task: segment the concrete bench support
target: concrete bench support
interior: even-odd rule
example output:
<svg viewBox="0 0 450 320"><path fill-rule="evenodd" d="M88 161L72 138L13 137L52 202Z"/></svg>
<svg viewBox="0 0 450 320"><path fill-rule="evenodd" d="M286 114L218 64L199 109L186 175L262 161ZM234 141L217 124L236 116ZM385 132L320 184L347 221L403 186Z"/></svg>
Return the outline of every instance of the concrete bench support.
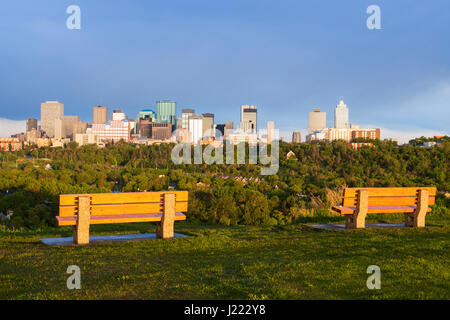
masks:
<svg viewBox="0 0 450 320"><path fill-rule="evenodd" d="M427 212L428 208L429 192L427 189L420 189L418 194L417 205L415 212L411 213L405 213L405 227L425 227L425 219Z"/></svg>
<svg viewBox="0 0 450 320"><path fill-rule="evenodd" d="M346 229L354 229L365 228L365 220L368 210L368 190L359 190L357 200L357 209L355 213L351 215L347 215L346 218Z"/></svg>
<svg viewBox="0 0 450 320"><path fill-rule="evenodd" d="M174 237L174 223L175 215L176 195L172 193L165 193L163 196L163 215L161 219L161 222L157 223L156 234L158 239L168 239Z"/></svg>
<svg viewBox="0 0 450 320"><path fill-rule="evenodd" d="M77 223L74 227L74 233L73 237L74 239L74 243L79 245L82 244L89 244L89 239L90 217L90 209L91 201L89 196L80 196L79 199L78 206Z"/></svg>

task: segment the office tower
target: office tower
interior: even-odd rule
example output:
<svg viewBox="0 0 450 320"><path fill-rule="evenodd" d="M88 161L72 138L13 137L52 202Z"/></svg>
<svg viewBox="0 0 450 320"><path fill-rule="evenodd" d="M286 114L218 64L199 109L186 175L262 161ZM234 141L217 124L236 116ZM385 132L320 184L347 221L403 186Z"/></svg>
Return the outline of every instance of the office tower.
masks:
<svg viewBox="0 0 450 320"><path fill-rule="evenodd" d="M194 109L182 109L182 129L188 129L189 123L189 117L195 114L195 113Z"/></svg>
<svg viewBox="0 0 450 320"><path fill-rule="evenodd" d="M203 121L202 127L203 129L203 136L214 136L213 127L214 129L214 114L210 113L204 113L203 115L202 113Z"/></svg>
<svg viewBox="0 0 450 320"><path fill-rule="evenodd" d="M256 133L257 129L257 110L256 106L242 105L241 108L241 130L245 132L252 133Z"/></svg>
<svg viewBox="0 0 450 320"><path fill-rule="evenodd" d="M196 144L200 143L201 140L203 135L203 127L202 129L203 123L203 118L200 116L196 115L192 115L189 119L189 128L188 128L190 136L190 139L192 143Z"/></svg>
<svg viewBox="0 0 450 320"><path fill-rule="evenodd" d="M171 138L172 134L172 125L169 123L151 123L150 125L151 133L150 131L151 137L152 139L157 140L165 140Z"/></svg>
<svg viewBox="0 0 450 320"><path fill-rule="evenodd" d="M299 131L294 131L292 137L292 143L300 143L301 141L301 132Z"/></svg>
<svg viewBox="0 0 450 320"><path fill-rule="evenodd" d="M116 121L123 121L127 119L127 116L121 111L123 110L113 110L112 116L111 120Z"/></svg>
<svg viewBox="0 0 450 320"><path fill-rule="evenodd" d="M153 122L157 122L157 116L155 112L153 110L149 109L144 109L139 112L137 117L137 121L139 121L139 119L146 120L150 120Z"/></svg>
<svg viewBox="0 0 450 320"><path fill-rule="evenodd" d="M29 118L28 120L27 118L26 125L26 132L32 131L33 129L37 130L37 124L38 120L34 118Z"/></svg>
<svg viewBox="0 0 450 320"><path fill-rule="evenodd" d="M63 122L62 118L59 118L54 120L54 133L52 138L59 139L65 138L65 130L63 126Z"/></svg>
<svg viewBox="0 0 450 320"><path fill-rule="evenodd" d="M338 105L336 107L334 111L334 128L343 129L349 128L349 111L346 104L345 105L341 97Z"/></svg>
<svg viewBox="0 0 450 320"><path fill-rule="evenodd" d="M139 119L137 125L140 136L143 137L159 140L165 140L170 138L172 134L172 125L169 123L159 123L148 120Z"/></svg>
<svg viewBox="0 0 450 320"><path fill-rule="evenodd" d="M107 122L108 120L108 108L103 106L96 106L94 107L93 108L93 123L98 124L102 124Z"/></svg>
<svg viewBox="0 0 450 320"><path fill-rule="evenodd" d="M318 131L326 128L326 113L320 111L320 108L314 108L314 112L309 112L308 131L310 134L316 131Z"/></svg>
<svg viewBox="0 0 450 320"><path fill-rule="evenodd" d="M271 143L275 137L275 131L274 133L275 128L274 123L273 121L268 121L267 124L267 144L271 144Z"/></svg>
<svg viewBox="0 0 450 320"><path fill-rule="evenodd" d="M73 138L75 133L82 133L84 132L79 132L81 129L80 125L81 121L79 116L63 116L61 120L62 128L61 127L62 138Z"/></svg>
<svg viewBox="0 0 450 320"><path fill-rule="evenodd" d="M162 123L171 123L173 128L175 128L176 122L176 102L172 101L165 100L161 101L157 101L157 122Z"/></svg>
<svg viewBox="0 0 450 320"><path fill-rule="evenodd" d="M64 115L64 104L60 103L57 101L48 101L41 104L41 129L46 133L49 138L55 137L55 119L61 119Z"/></svg>

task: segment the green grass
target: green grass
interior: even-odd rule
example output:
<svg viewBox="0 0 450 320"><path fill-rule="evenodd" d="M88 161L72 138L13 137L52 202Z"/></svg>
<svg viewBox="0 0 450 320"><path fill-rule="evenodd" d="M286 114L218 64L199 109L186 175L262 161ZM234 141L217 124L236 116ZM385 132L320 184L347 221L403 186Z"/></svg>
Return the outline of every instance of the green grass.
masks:
<svg viewBox="0 0 450 320"><path fill-rule="evenodd" d="M48 237L71 236L71 228L67 227L45 229L37 231L28 230L12 231L0 228L0 299L446 299L450 299L449 270L449 245L450 225L448 217L435 217L431 214L427 221L429 227L421 229L374 229L343 231L325 231L313 229L302 223L279 227L253 227L243 226L229 227L210 225L205 226L176 223L176 232L190 234L189 238L170 240L144 241L84 246L51 247L40 243L39 238ZM152 224L126 224L116 225L92 226L92 235L154 232ZM78 265L81 269L82 290L68 290L66 286L67 275L66 270L69 265ZM369 265L378 265L381 269L381 290L368 290L366 286L367 275L366 270ZM401 220L401 216L392 216L388 221Z"/></svg>

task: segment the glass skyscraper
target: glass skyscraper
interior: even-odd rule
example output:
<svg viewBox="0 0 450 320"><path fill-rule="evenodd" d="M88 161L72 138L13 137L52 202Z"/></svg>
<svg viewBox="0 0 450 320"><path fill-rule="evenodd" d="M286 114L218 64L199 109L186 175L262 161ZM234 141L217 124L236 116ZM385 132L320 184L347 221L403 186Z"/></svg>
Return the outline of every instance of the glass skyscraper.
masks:
<svg viewBox="0 0 450 320"><path fill-rule="evenodd" d="M156 117L157 119L157 117L156 113L152 110L148 109L143 109L145 110L142 110L138 113L137 120L141 119L144 120L150 120L153 122L157 122Z"/></svg>
<svg viewBox="0 0 450 320"><path fill-rule="evenodd" d="M157 101L157 122L162 123L170 123L172 124L172 128L175 128L176 122L176 102L174 101L162 100L164 101Z"/></svg>

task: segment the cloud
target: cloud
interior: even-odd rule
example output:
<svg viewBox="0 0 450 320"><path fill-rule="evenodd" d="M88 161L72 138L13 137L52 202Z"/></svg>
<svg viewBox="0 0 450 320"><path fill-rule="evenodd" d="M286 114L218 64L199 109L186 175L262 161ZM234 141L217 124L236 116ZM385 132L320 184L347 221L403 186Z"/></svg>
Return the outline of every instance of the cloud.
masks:
<svg viewBox="0 0 450 320"><path fill-rule="evenodd" d="M396 130L385 128L381 128L381 139L393 138L397 140L399 144L404 144L415 138L419 138L423 136L427 137L440 136L444 136L449 134L444 131L440 131L428 129L423 129L419 128L415 129Z"/></svg>
<svg viewBox="0 0 450 320"><path fill-rule="evenodd" d="M20 133L26 131L26 120L13 120L2 118L0 118L0 137L9 137L14 134Z"/></svg>

